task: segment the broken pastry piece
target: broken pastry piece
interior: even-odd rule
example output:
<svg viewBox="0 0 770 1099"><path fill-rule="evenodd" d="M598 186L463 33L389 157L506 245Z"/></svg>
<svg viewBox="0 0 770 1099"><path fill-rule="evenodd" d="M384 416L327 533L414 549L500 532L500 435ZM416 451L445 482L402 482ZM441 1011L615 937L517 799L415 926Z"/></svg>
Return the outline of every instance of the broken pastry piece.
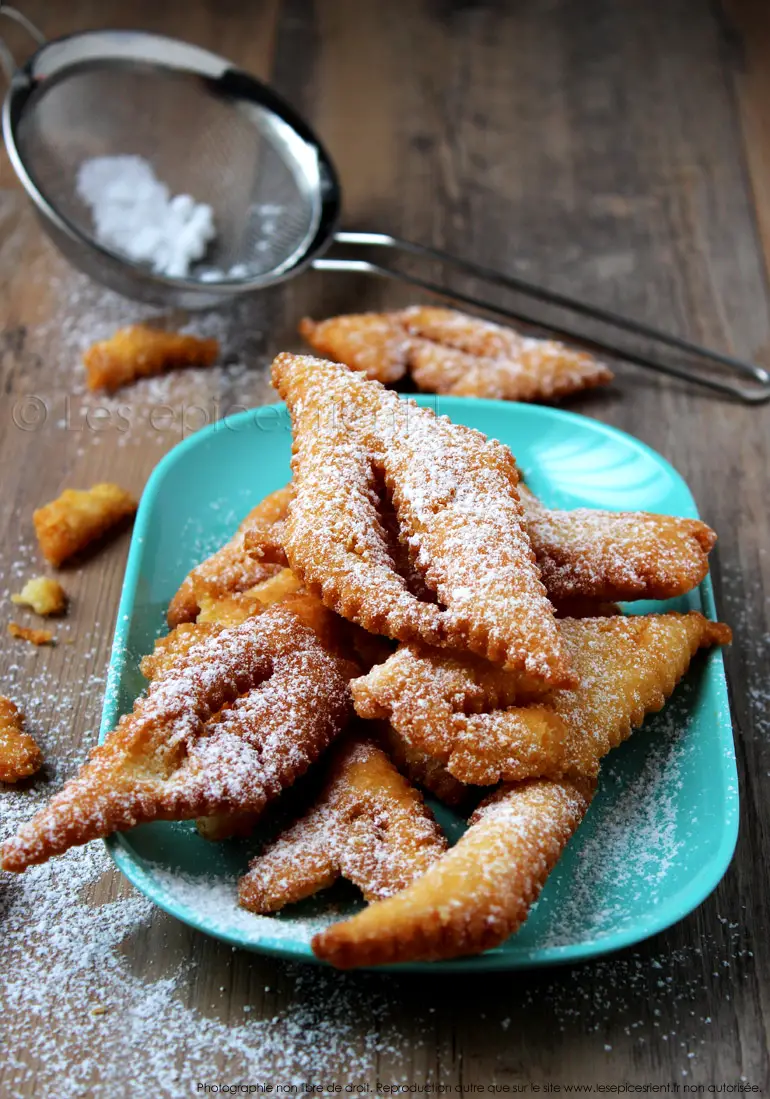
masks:
<svg viewBox="0 0 770 1099"><path fill-rule="evenodd" d="M451 309L416 305L397 312L342 315L318 323L304 318L299 331L318 353L386 384L400 380L408 371L419 389L435 393L523 401L552 400L612 381L612 372L591 355L555 341L525 336L512 329Z"/></svg>
<svg viewBox="0 0 770 1099"><path fill-rule="evenodd" d="M709 571L708 555L716 540L716 533L702 521L642 512L613 512L583 508L568 511L548 509L523 485L519 485L519 494L524 511L527 530L544 582L551 598L557 600L580 598L606 601L669 598L686 593L698 585Z"/></svg>
<svg viewBox="0 0 770 1099"><path fill-rule="evenodd" d="M167 612L167 620L170 627L195 620L201 609L199 598L201 593L210 600L223 595L243 592L277 573L280 566L259 560L245 548L244 539L250 531L270 531L274 526L283 523L292 493L291 487L287 486L270 494L252 509L240 525L234 536L211 556L191 570L172 599Z"/></svg>
<svg viewBox="0 0 770 1099"><path fill-rule="evenodd" d="M136 513L137 503L132 496L115 484L101 483L86 491L67 489L55 500L34 512L33 521L41 551L49 562L57 567Z"/></svg>
<svg viewBox="0 0 770 1099"><path fill-rule="evenodd" d="M239 883L240 904L257 913L271 913L332 885L340 875L358 886L368 901L390 896L414 882L446 849L446 839L416 790L402 777L379 746L370 740L354 740L339 746L331 763L328 781L311 809L251 862L249 873Z"/></svg>
<svg viewBox="0 0 770 1099"><path fill-rule="evenodd" d="M42 754L33 737L24 731L23 716L11 699L0 695L0 782L14 783L30 776L38 771L43 761Z"/></svg>
<svg viewBox="0 0 770 1099"><path fill-rule="evenodd" d="M190 335L154 329L144 325L137 325L118 330L110 339L93 344L83 355L89 389L112 392L141 378L158 374L169 370L191 367L210 367L219 355L219 345L216 339L203 339Z"/></svg>
<svg viewBox="0 0 770 1099"><path fill-rule="evenodd" d="M151 820L183 820L233 811L259 813L267 802L304 772L348 722L350 708L346 666L323 649L314 632L289 610L277 605L235 627L219 630L190 649L177 663L151 682L148 691L92 754L80 773L2 847L2 868L18 872L81 843Z"/></svg>
<svg viewBox="0 0 770 1099"><path fill-rule="evenodd" d="M17 639L26 641L36 646L52 644L54 640L54 635L52 631L47 629L34 628L20 625L15 622L8 623L8 633L13 637Z"/></svg>
<svg viewBox="0 0 770 1099"><path fill-rule="evenodd" d="M577 681L575 686L553 691L532 706L516 700L518 680L504 671L487 667L477 659L417 646L402 645L387 661L351 683L355 707L361 717L388 720L410 745L434 758L461 782L484 785L534 776L597 775L601 758L630 735L648 713L659 711L686 671L698 648L730 643L730 628L693 613L564 620L558 624L564 649Z"/></svg>
<svg viewBox="0 0 770 1099"><path fill-rule="evenodd" d="M428 961L479 953L503 942L522 925L547 878L588 809L596 785L591 779L554 781L539 779L501 787L481 804L471 818L468 829L455 846L435 862L407 888L318 933L311 942L315 955L341 969L421 960Z"/></svg>
<svg viewBox="0 0 770 1099"><path fill-rule="evenodd" d="M37 614L43 616L53 616L63 614L67 607L67 596L61 584L55 579L43 577L39 577L30 580L25 583L20 593L12 594L10 599L14 604L29 607Z"/></svg>
<svg viewBox="0 0 770 1099"><path fill-rule="evenodd" d="M553 609L545 594L525 530L516 489L519 474L509 449L473 430L449 422L337 364L283 353L273 363L273 381L291 411L294 436L294 493L283 528L282 543L292 569L327 606L370 631L398 639L471 650L524 673L544 686L569 682L569 671L561 651ZM420 601L395 569L379 509L379 479L383 479L396 513L402 539L408 542L415 567L437 598L437 602Z"/></svg>

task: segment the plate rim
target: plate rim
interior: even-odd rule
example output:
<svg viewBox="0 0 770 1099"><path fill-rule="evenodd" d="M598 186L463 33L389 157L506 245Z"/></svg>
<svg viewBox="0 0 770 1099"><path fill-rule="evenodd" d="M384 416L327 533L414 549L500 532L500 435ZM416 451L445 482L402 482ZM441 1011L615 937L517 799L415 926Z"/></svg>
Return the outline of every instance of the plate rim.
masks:
<svg viewBox="0 0 770 1099"><path fill-rule="evenodd" d="M648 919L625 930L571 944L525 948L516 955L504 955L496 948L480 955L436 962L418 962L368 968L376 972L440 973L510 971L584 962L638 944L677 923L697 908L717 887L732 861L740 826L740 801L733 727L722 650L715 649L708 658L717 665L716 685L724 711L730 716L730 732L719 735L728 751L720 754L720 767L725 773L725 813L720 844L710 862L693 877L678 903L664 901ZM127 559L110 656L98 743L113 729L117 715L117 690L128 660L127 640L135 605L144 542L154 510L155 499L169 471L191 450L203 445L217 433L253 423L264 410L279 416L287 410L284 402L277 402L234 413L190 435L168 451L154 467L142 492ZM260 936L257 941L246 942L234 932L212 928L190 908L174 902L152 878L126 840L127 833L114 833L103 841L115 865L142 894L167 913L196 930L241 949L301 963L328 965L313 954L309 942ZM431 394L398 396L448 417L452 409L471 407L483 411L526 411L527 415L569 423L589 424L597 433L630 444L662 466L686 492L694 519L699 513L687 482L667 459L638 438L614 426L568 410L541 405ZM698 588L707 618L717 618L710 572Z"/></svg>

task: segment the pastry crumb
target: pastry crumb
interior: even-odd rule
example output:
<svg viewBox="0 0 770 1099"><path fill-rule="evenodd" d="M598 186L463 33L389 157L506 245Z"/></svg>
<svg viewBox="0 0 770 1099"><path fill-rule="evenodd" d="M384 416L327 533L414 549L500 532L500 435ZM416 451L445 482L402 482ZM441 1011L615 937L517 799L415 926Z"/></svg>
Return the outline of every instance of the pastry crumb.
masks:
<svg viewBox="0 0 770 1099"><path fill-rule="evenodd" d="M13 604L30 607L36 614L43 616L61 615L66 610L68 598L61 584L55 579L44 577L38 577L29 580L24 585L20 593L10 595Z"/></svg>
<svg viewBox="0 0 770 1099"><path fill-rule="evenodd" d="M47 629L38 629L19 625L13 621L8 624L8 633L13 637L18 639L27 641L37 646L45 645L54 643L54 636L52 631Z"/></svg>

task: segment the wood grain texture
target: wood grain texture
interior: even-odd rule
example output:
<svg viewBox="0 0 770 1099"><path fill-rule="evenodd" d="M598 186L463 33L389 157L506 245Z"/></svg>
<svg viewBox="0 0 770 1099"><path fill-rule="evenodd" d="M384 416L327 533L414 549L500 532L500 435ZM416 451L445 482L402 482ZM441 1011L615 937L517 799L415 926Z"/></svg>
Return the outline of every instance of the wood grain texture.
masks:
<svg viewBox="0 0 770 1099"><path fill-rule="evenodd" d="M296 0L268 3L82 0L59 6L31 0L23 8L51 35L93 26L140 26L206 45L274 83L311 120L338 165L345 187L345 226L400 233L536 280L770 365L769 18L761 0L732 0L724 11L692 0L521 4L397 0L389 4ZM345 975L339 984L364 1004L337 1079L436 1082L448 1085L538 1083L752 1083L770 1087L767 1047L770 985L768 860L768 696L770 525L767 496L770 444L769 411L731 404L619 364L616 386L573 403L575 409L630 431L666 456L689 482L704 518L720 532L714 575L721 614L737 631L728 662L743 799L742 833L733 866L712 897L680 924L630 952L579 967L459 980ZM0 564L4 592L40 566L31 535L31 510L66 487L112 479L139 493L156 461L186 429L231 408L272 400L265 370L275 350L299 345L293 330L300 315L404 303L410 295L391 286L312 274L232 308L215 323L233 367L137 387L99 413L83 391L78 345L143 312L91 288L59 259L43 236L5 158L0 158ZM19 615L4 597L0 610L0 681L22 682L49 757L62 757L64 773L95 733L128 539L123 535L90 562L64 575L74 608L59 633L71 643L33 652L4 637L6 622ZM192 965L178 996L202 1017L242 1023L244 1004L265 1020L313 1000L314 976L270 959L235 953L156 912L120 948L138 979L157 982L185 957ZM0 1065L0 1095L36 1096L35 1018L2 1016L3 1042L24 1065ZM90 890L95 905L130 890L115 873ZM82 1007L65 999L56 1005L57 1025ZM167 1059L179 1056L170 1029ZM232 1074L238 1067L222 1053L219 1062ZM160 1094L127 1085L125 1095Z"/></svg>

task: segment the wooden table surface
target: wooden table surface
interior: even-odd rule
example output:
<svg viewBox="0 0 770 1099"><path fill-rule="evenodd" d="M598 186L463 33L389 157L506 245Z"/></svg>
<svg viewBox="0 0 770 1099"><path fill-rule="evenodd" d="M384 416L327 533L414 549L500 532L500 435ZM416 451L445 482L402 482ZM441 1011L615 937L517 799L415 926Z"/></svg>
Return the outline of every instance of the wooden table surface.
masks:
<svg viewBox="0 0 770 1099"><path fill-rule="evenodd" d="M720 532L713 568L719 611L737 632L727 656L741 783L742 825L736 858L716 892L681 924L620 955L577 967L452 979L329 975L234 951L143 905L100 853L88 874L71 857L58 877L0 880L0 1095L199 1095L198 1083L440 1083L458 1092L498 1084L623 1084L768 1086L768 975L768 653L770 411L722 400L620 363L612 390L573 403L579 411L626 429L666 456L689 482L704 518ZM770 9L759 0L707 4L693 0L517 4L427 0L388 3L208 0L73 0L68 5L25 0L22 6L51 36L95 26L140 26L207 46L267 79L307 116L329 148L344 181L346 226L399 233L528 277L770 366ZM0 683L12 689L46 751L48 780L58 784L93 743L128 541L125 535L65 579L74 601L55 648L35 650L5 636L6 621L27 619L6 597L40 567L32 535L31 510L67 487L114 479L139 494L155 462L184 434L219 414L272 399L265 369L275 351L295 344L298 317L406 300L406 295L352 278L309 275L217 315L195 318L193 328L217 334L226 346L226 367L139 385L112 402L85 395L79 352L86 344L149 311L105 293L71 270L47 242L4 156L0 162L0 434L2 577ZM26 813L45 785L0 797L0 813ZM72 897L46 916L45 881L63 898L71 874ZM112 929L94 943L92 921ZM22 35L12 30L8 41L23 51Z"/></svg>

